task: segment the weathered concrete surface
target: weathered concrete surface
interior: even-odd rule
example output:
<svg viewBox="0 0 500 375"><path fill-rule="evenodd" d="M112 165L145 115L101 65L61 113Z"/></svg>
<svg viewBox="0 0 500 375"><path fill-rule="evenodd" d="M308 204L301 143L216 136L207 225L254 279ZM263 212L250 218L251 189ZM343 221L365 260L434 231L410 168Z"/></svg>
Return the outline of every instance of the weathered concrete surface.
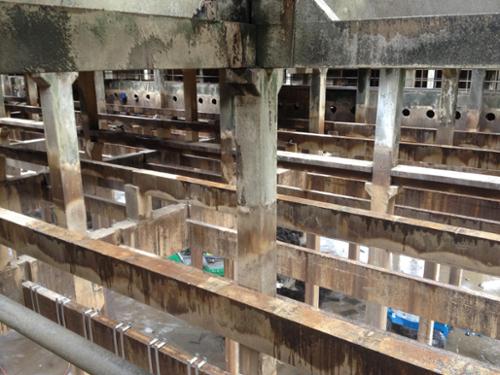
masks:
<svg viewBox="0 0 500 375"><path fill-rule="evenodd" d="M459 69L443 69L442 74L441 93L437 111L439 124L436 136L436 143L444 145L453 145L453 136L455 128L455 120L457 107L457 103L459 80Z"/></svg>
<svg viewBox="0 0 500 375"><path fill-rule="evenodd" d="M252 25L218 21L210 21L162 16L150 16L137 14L95 10L86 10L56 6L43 6L18 4L2 1L0 5L0 48L3 52L0 62L0 72L87 71L95 71L109 69L117 70L155 68L208 68L253 66L255 62L254 29Z"/></svg>
<svg viewBox="0 0 500 375"><path fill-rule="evenodd" d="M269 67L285 66L310 67L345 67L372 68L393 67L426 68L430 66L451 67L489 67L493 69L499 66L500 42L496 37L500 24L500 14L482 15L456 15L377 19L335 22L324 13L311 13L309 8L315 6L312 1L298 1L293 11L293 16L283 17L286 12L282 11L274 20L270 19L266 25L258 28L258 52L257 61L260 66Z"/></svg>

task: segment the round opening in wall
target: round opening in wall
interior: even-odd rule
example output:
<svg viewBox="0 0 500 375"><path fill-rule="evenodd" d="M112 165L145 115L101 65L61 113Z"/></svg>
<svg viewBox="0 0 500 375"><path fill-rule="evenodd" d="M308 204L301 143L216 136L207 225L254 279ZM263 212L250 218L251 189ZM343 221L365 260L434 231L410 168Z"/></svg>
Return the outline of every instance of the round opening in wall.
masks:
<svg viewBox="0 0 500 375"><path fill-rule="evenodd" d="M461 113L458 111L456 111L455 118L457 120L461 119Z"/></svg>
<svg viewBox="0 0 500 375"><path fill-rule="evenodd" d="M203 104L203 98L200 97L198 100L198 103Z"/></svg>
<svg viewBox="0 0 500 375"><path fill-rule="evenodd" d="M146 97L147 100L150 100L151 98L149 94L147 94Z"/></svg>
<svg viewBox="0 0 500 375"><path fill-rule="evenodd" d="M217 101L214 97L211 102L212 102L213 105L216 105L217 103Z"/></svg>
<svg viewBox="0 0 500 375"><path fill-rule="evenodd" d="M138 102L139 100L139 96L136 94L134 94L134 98L135 102Z"/></svg>
<svg viewBox="0 0 500 375"><path fill-rule="evenodd" d="M173 101L176 102L177 102L178 98L175 96L173 96Z"/></svg>
<svg viewBox="0 0 500 375"><path fill-rule="evenodd" d="M496 118L495 114L490 112L491 113L487 113L485 117L487 121L490 121L491 122L495 120Z"/></svg>
<svg viewBox="0 0 500 375"><path fill-rule="evenodd" d="M426 112L426 116L431 119L434 118L435 114L434 110L429 110Z"/></svg>
<svg viewBox="0 0 500 375"><path fill-rule="evenodd" d="M408 108L404 108L406 109L403 109L402 113L404 117L406 117L410 116L410 110Z"/></svg>
<svg viewBox="0 0 500 375"><path fill-rule="evenodd" d="M337 107L333 105L331 107L330 105L330 109L329 107L331 113L333 114L336 113L337 109Z"/></svg>

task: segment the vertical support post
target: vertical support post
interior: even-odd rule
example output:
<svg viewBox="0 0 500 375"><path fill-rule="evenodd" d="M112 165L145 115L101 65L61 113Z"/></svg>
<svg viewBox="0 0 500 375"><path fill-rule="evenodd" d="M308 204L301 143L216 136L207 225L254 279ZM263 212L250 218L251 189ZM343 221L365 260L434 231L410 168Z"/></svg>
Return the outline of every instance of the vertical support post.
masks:
<svg viewBox="0 0 500 375"><path fill-rule="evenodd" d="M38 88L36 83L34 79L32 78L31 74L26 74L24 75L25 87L26 97L26 101L29 106L39 106L38 92ZM39 120L39 114L31 113L30 115L29 113L29 118L33 120Z"/></svg>
<svg viewBox="0 0 500 375"><path fill-rule="evenodd" d="M55 211L58 225L66 227L71 230L85 233L87 227L79 155L79 147L77 134L72 91L72 84L77 77L78 73L44 73L35 77L40 88L42 110L44 121L48 161L51 180L53 200L56 206Z"/></svg>
<svg viewBox="0 0 500 375"><path fill-rule="evenodd" d="M160 94L160 108L165 108L167 107L167 103L168 95L166 90L165 79L164 81L163 71L159 69L155 69L157 70L154 70L154 76L155 84Z"/></svg>
<svg viewBox="0 0 500 375"><path fill-rule="evenodd" d="M184 93L185 115L185 120L191 122L198 121L197 81L195 69L184 69L183 72L183 85ZM198 140L198 132L188 131L190 132L186 132L186 136L187 140L194 141Z"/></svg>
<svg viewBox="0 0 500 375"><path fill-rule="evenodd" d="M471 82L469 100L468 110L466 120L466 127L468 131L476 132L479 131L479 127L480 117L482 111L483 101L484 85L486 74L486 69L472 69L471 78Z"/></svg>
<svg viewBox="0 0 500 375"><path fill-rule="evenodd" d="M234 116L236 139L237 181L237 212L238 250L237 267L238 283L244 286L272 296L276 294L276 231L277 219L276 215L277 131L277 113L278 93L282 85L283 70L248 69L239 71L228 71L228 79L236 84L238 91L233 97L234 103ZM276 374L276 365L274 359L241 346L241 372L246 375L263 375Z"/></svg>
<svg viewBox="0 0 500 375"><path fill-rule="evenodd" d="M235 136L234 113L234 102L232 98L234 91L231 85L227 82L226 71L222 69L219 72L219 86L220 120L220 136L221 158L221 162L222 176L228 184L235 185L236 183L236 177L235 162L233 154L233 150L235 149Z"/></svg>
<svg viewBox="0 0 500 375"><path fill-rule="evenodd" d="M0 75L0 117L6 117L7 115L7 113L5 107L5 92L4 79L3 75Z"/></svg>
<svg viewBox="0 0 500 375"><path fill-rule="evenodd" d="M91 133L99 130L99 112L106 112L103 72L80 72L78 80L78 85L83 132L86 144L86 151L89 157L95 160L102 160L103 143L98 141Z"/></svg>
<svg viewBox="0 0 500 375"><path fill-rule="evenodd" d="M441 94L438 106L438 119L439 123L436 136L436 143L444 145L452 145L455 125L458 91L459 69L443 69L442 73Z"/></svg>
<svg viewBox="0 0 500 375"><path fill-rule="evenodd" d="M326 81L328 68L323 68L321 69L313 69L309 94L309 132L313 133L324 134L325 130L325 113L326 91Z"/></svg>
<svg viewBox="0 0 500 375"><path fill-rule="evenodd" d="M380 78L374 149L373 162L373 175L371 183L367 183L366 188L371 197L371 210L382 213L392 213L394 209L395 198L399 188L391 185L391 169L398 163L401 115L405 75L403 69L381 69ZM387 320L387 308L374 303L367 303L366 318L368 323L381 329L385 329ZM369 263L377 266L391 268L391 254L384 249L369 248Z"/></svg>
<svg viewBox="0 0 500 375"><path fill-rule="evenodd" d="M415 88L416 74L416 70L414 69L407 69L405 75L405 87L410 88Z"/></svg>
<svg viewBox="0 0 500 375"><path fill-rule="evenodd" d="M433 345L432 344L434 329L434 321L425 319L421 317L419 321L419 325L417 337L418 341L425 343L429 345ZM424 273L423 277L429 279L437 281L439 280L440 269L440 265L436 263L432 262L426 261L424 267Z"/></svg>
<svg viewBox="0 0 500 375"><path fill-rule="evenodd" d="M358 72L357 93L356 98L355 122L360 123L368 123L368 114L370 103L370 85L371 69L359 69Z"/></svg>
<svg viewBox="0 0 500 375"><path fill-rule="evenodd" d="M126 214L129 219L137 221L145 219L151 217L152 211L152 201L150 196L146 196L140 191L139 187L129 184L124 185L126 205Z"/></svg>
<svg viewBox="0 0 500 375"><path fill-rule="evenodd" d="M322 68L324 69L313 69L311 77L311 83L309 93L309 132L312 133L324 134L325 128L324 122L325 114L326 90L326 81L328 69ZM309 275L309 270L307 270L305 288L305 302L315 307L319 307L319 286L315 285L307 280L307 275ZM313 234L306 234L306 246L314 250L319 251L320 249L320 237ZM321 153L320 149L309 150L312 153Z"/></svg>
<svg viewBox="0 0 500 375"><path fill-rule="evenodd" d="M348 259L353 260L359 260L360 252L360 246L357 244L353 243L349 243L348 252Z"/></svg>
<svg viewBox="0 0 500 375"><path fill-rule="evenodd" d="M230 375L240 375L240 365L239 360L240 356L239 343L226 337L225 342L225 352L226 368ZM224 277L235 280L237 281L236 264L237 261L233 259L224 259Z"/></svg>

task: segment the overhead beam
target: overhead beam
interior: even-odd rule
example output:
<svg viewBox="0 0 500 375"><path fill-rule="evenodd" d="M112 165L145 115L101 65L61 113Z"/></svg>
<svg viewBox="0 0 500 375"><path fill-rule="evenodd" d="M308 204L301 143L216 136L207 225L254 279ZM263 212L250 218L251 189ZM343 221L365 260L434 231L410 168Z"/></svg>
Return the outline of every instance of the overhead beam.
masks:
<svg viewBox="0 0 500 375"><path fill-rule="evenodd" d="M500 41L496 36L500 21L500 14L428 16L342 21L333 21L324 15L314 19L303 6L309 6L312 2L297 2L294 18L277 18L273 24L259 28L258 49L258 63L266 67L317 67L380 68L405 67L412 69L433 66L448 68L482 68L497 69L500 65ZM293 25L293 32L285 36L285 41L276 37L289 25ZM279 49L280 53L276 52L268 53L269 48ZM279 25L280 20L285 23Z"/></svg>
<svg viewBox="0 0 500 375"><path fill-rule="evenodd" d="M134 251L91 239L73 232L0 208L0 242L59 268L103 285L111 289L179 317L191 323L228 337L256 350L271 355L284 362L294 365L304 374L327 375L332 371L347 372L396 374L463 373L473 368L475 374L494 374L496 369L449 352L436 351L404 338L359 326L303 304L267 296L239 286L226 279L214 277L199 270L152 256L146 256Z"/></svg>
<svg viewBox="0 0 500 375"><path fill-rule="evenodd" d="M194 18L184 18L98 10L80 9L53 5L17 4L10 1L0 1L0 48L3 57L0 62L0 72L5 73L28 72L59 72L137 69L210 68L230 67L235 68L250 66L255 64L255 54L254 27L248 24L218 21L207 21Z"/></svg>

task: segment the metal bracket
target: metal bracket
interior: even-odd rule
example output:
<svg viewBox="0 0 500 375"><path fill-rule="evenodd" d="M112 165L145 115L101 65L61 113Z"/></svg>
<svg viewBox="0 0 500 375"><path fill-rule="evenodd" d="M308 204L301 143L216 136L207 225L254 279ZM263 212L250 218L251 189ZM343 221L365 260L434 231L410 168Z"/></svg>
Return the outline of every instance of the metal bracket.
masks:
<svg viewBox="0 0 500 375"><path fill-rule="evenodd" d="M38 290L42 287L39 285L33 285L29 287L30 291L30 294L31 302L33 309L34 312L40 313L40 309L38 295Z"/></svg>
<svg viewBox="0 0 500 375"><path fill-rule="evenodd" d="M60 297L56 298L56 311L57 321L59 325L61 325L66 328L66 323L65 319L64 306L71 301L70 300L70 299L66 297Z"/></svg>
<svg viewBox="0 0 500 375"><path fill-rule="evenodd" d="M96 316L98 313L93 309L89 309L85 311L84 311L82 315L82 321L83 325L84 337L92 342L94 342L93 338L92 325L92 318Z"/></svg>
<svg viewBox="0 0 500 375"><path fill-rule="evenodd" d="M148 354L149 372L152 374L154 374L152 359L151 354L151 348L155 343L159 341L157 338L153 338L148 344L148 348L147 349Z"/></svg>

